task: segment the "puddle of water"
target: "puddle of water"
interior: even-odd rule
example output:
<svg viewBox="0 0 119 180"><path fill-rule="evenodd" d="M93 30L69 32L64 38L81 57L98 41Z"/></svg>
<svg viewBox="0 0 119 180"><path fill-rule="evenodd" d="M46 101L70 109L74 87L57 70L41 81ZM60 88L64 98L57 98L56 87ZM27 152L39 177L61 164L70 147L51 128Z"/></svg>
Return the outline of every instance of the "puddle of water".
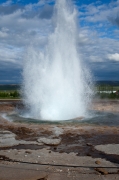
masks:
<svg viewBox="0 0 119 180"><path fill-rule="evenodd" d="M101 125L99 126L103 125L114 126L119 126L119 114L114 113L100 112L96 111L94 112L95 111L91 112L89 117L87 118L82 118L84 119L79 118L70 120L58 121L41 120L35 119L30 118L21 116L19 113L9 114L3 116L8 120L15 122L26 123L43 124L57 124L55 125L62 124L80 124L97 125Z"/></svg>

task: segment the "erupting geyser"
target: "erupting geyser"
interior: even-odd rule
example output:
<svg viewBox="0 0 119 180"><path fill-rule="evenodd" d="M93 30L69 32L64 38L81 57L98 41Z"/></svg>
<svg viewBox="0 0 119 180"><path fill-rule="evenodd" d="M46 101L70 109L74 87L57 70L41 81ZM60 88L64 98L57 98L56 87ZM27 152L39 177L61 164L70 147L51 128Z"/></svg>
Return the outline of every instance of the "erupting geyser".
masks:
<svg viewBox="0 0 119 180"><path fill-rule="evenodd" d="M30 47L25 58L23 73L23 84L24 102L29 109L29 116L36 119L53 120L63 120L72 119L78 117L87 115L87 108L90 101L91 94L92 94L90 86L90 76L88 70L84 68L83 64L79 55L78 39L77 16L77 12L69 0L57 0L54 9L53 22L55 23L54 27L54 31L48 36L48 42L44 49L39 49L34 46Z"/></svg>

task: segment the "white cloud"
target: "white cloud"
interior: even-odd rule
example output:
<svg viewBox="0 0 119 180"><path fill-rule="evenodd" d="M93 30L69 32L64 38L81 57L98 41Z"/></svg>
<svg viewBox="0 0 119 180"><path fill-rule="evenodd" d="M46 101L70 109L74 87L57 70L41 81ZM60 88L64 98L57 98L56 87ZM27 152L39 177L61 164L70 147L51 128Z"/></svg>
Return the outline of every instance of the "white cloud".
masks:
<svg viewBox="0 0 119 180"><path fill-rule="evenodd" d="M113 23L119 25L119 1L114 1L109 3L103 4L96 4L96 2L88 5L84 5L79 8L80 12L81 20L85 20L85 21L94 23L101 22L105 23L106 21L107 25L109 23Z"/></svg>
<svg viewBox="0 0 119 180"><path fill-rule="evenodd" d="M38 0L40 1L36 4L43 6L41 5L46 5L44 4L48 3L46 4L54 2L56 0Z"/></svg>
<svg viewBox="0 0 119 180"><path fill-rule="evenodd" d="M6 32L0 31L0 38L4 38L8 36L8 34Z"/></svg>
<svg viewBox="0 0 119 180"><path fill-rule="evenodd" d="M39 45L39 49L42 45L42 48L46 42L47 36L51 30L51 19L47 19L47 14L45 19L45 13L48 8L48 16L51 12L52 15L52 10L48 5L43 7L41 8L43 9L39 9L39 4L40 3L27 5L22 8L18 6L14 7L17 8L12 10L13 5L11 5L13 1L7 1L4 5L3 3L0 7L1 8L3 13L1 14L0 12L0 62L6 62L14 64L17 66L21 66L22 62L23 52L24 54L24 48L35 42ZM6 7L9 8L9 14L7 11ZM34 5L36 9L34 16ZM42 1L42 4L45 3L45 1ZM40 17L41 12L43 17ZM3 9L3 5L6 6Z"/></svg>
<svg viewBox="0 0 119 180"><path fill-rule="evenodd" d="M114 54L118 52L119 52L118 48L119 46L119 41L115 39L109 38L102 38L99 36L97 35L99 34L93 31L89 28L82 28L80 29L79 40L79 51L81 54L82 60L90 66L90 68L96 71L99 71L100 69L100 73L102 71L102 67L105 68L105 72L107 69L111 69L112 67L111 63L113 63L108 57L109 54ZM115 68L115 69L119 67L119 65L113 67ZM118 63L119 61L115 61Z"/></svg>
<svg viewBox="0 0 119 180"><path fill-rule="evenodd" d="M6 2L2 3L2 6L7 6L12 4L12 0L7 0Z"/></svg>
<svg viewBox="0 0 119 180"><path fill-rule="evenodd" d="M10 63L12 63L17 65L18 67L20 65L21 67L22 61L21 54L21 50L19 48L13 47L11 47L7 46L9 47L2 45L0 45L0 62L2 62L7 63L5 62Z"/></svg>
<svg viewBox="0 0 119 180"><path fill-rule="evenodd" d="M108 59L110 60L119 61L119 53L116 53L112 54L108 54Z"/></svg>
<svg viewBox="0 0 119 180"><path fill-rule="evenodd" d="M22 7L18 5L13 8L12 1L7 1L3 9L3 5L0 5L0 63L4 63L13 64L13 66L21 67L22 63L22 59L25 48L31 44L33 44L40 48L43 48L47 42L47 38L48 34L52 31L53 23L51 18L53 11L53 6L49 6L48 3L55 1L53 0L42 0L35 4L26 5ZM111 65L107 64L112 60L118 62L119 62L119 56L118 52L119 42L118 40L111 37L105 37L108 33L108 27L112 25L111 23L118 25L119 2L119 0L112 3L106 4L95 4L85 5L79 8L81 10L80 15L79 22L80 20L81 26L79 32L79 51L81 55L83 61L90 64L91 67L93 63L93 68L97 67L100 68L98 64L98 67L96 65L96 63L102 63L106 63L105 68L107 68ZM115 37L119 36L118 35L118 30L114 29ZM90 22L95 24L92 26L90 26ZM99 30L101 27L102 31Z"/></svg>

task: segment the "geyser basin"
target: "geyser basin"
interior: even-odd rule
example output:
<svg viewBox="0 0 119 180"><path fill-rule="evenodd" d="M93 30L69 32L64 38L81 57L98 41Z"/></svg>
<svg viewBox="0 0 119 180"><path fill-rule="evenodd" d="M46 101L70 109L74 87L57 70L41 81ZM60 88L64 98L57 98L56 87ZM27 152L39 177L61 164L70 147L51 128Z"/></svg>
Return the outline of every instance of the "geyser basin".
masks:
<svg viewBox="0 0 119 180"><path fill-rule="evenodd" d="M63 120L72 119L78 117L83 117L87 116L87 108L90 104L92 92L91 87L91 81L90 74L88 70L84 65L79 54L79 48L78 33L77 12L70 0L57 0L54 9L54 14L51 21L52 32L48 34L47 39L47 45L40 47L38 40L33 42L26 52L23 71L23 94L24 104L30 109L29 114L33 119L52 120Z"/></svg>
<svg viewBox="0 0 119 180"><path fill-rule="evenodd" d="M87 118L80 118L80 117L76 119L64 120L65 121L61 120L57 121L58 120L53 120L51 121L47 120L35 119L21 116L21 115L16 113L14 114L6 115L6 118L14 122L26 123L30 123L45 124L67 124L65 125L72 124L78 124L93 125L97 125L104 126L102 125L111 126L119 126L119 114L117 113L106 112L94 111L90 111L89 115L90 113L91 115Z"/></svg>

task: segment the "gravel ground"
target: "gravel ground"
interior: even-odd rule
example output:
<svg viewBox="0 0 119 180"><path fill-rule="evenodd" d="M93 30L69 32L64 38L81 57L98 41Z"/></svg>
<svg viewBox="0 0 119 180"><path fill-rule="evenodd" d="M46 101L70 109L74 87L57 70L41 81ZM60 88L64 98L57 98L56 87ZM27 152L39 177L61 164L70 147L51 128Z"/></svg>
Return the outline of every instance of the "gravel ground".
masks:
<svg viewBox="0 0 119 180"><path fill-rule="evenodd" d="M0 115L0 179L5 180L11 179L14 180L18 179L21 180L61 180L64 178L65 180L69 179L82 180L94 180L92 179L101 180L111 180L119 178L119 127L113 126L112 127L108 126L84 125L75 124L73 125L62 125L34 124L16 123L8 121ZM95 101L91 108L102 111L119 112L119 101ZM15 106L22 108L23 106L20 101L9 101L0 101L0 113L9 113L15 110Z"/></svg>

